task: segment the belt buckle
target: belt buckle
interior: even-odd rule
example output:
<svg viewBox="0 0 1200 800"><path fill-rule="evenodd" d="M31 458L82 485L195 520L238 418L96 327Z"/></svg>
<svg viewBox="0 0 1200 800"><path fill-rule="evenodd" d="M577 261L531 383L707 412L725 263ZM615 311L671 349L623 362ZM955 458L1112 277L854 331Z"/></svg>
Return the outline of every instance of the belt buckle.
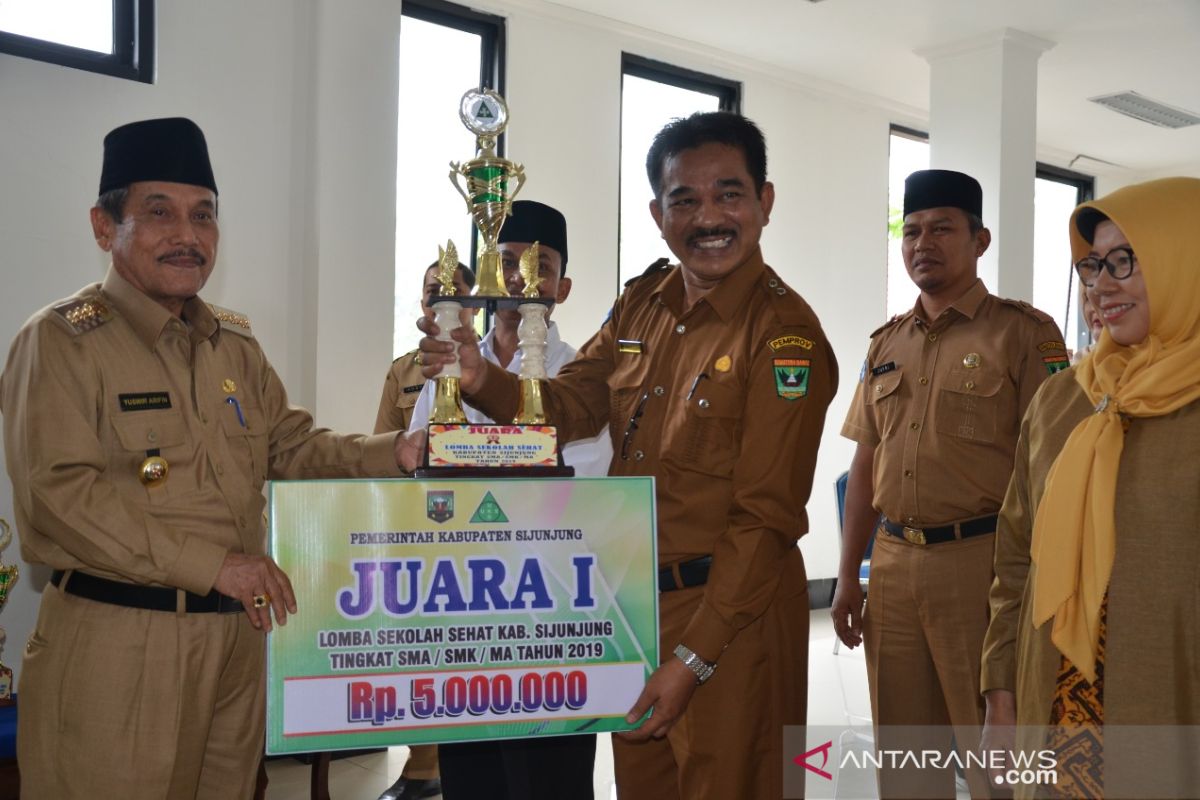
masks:
<svg viewBox="0 0 1200 800"><path fill-rule="evenodd" d="M904 526L903 533L905 540L912 544L921 545L926 545L926 538L922 529Z"/></svg>

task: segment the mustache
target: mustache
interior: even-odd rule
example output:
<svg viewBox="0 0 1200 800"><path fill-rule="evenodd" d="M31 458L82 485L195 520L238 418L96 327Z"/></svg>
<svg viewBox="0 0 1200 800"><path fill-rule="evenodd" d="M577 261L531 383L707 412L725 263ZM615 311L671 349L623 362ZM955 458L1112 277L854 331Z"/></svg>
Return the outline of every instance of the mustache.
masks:
<svg viewBox="0 0 1200 800"><path fill-rule="evenodd" d="M157 261L161 263L170 259L179 258L190 258L197 261L200 266L206 265L207 260L201 252L194 248L181 248L157 257Z"/></svg>
<svg viewBox="0 0 1200 800"><path fill-rule="evenodd" d="M686 242L690 245L702 238L713 237L731 237L736 236L736 231L728 228L714 228L710 229L697 229L690 233Z"/></svg>

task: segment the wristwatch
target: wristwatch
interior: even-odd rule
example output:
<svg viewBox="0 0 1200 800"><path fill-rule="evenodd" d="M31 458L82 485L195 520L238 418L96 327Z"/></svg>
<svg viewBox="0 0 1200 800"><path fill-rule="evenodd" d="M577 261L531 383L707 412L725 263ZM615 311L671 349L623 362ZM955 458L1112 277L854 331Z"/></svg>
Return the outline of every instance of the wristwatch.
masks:
<svg viewBox="0 0 1200 800"><path fill-rule="evenodd" d="M684 645L680 644L674 650L674 655L680 659L696 676L697 684L703 684L712 677L717 665L704 660Z"/></svg>

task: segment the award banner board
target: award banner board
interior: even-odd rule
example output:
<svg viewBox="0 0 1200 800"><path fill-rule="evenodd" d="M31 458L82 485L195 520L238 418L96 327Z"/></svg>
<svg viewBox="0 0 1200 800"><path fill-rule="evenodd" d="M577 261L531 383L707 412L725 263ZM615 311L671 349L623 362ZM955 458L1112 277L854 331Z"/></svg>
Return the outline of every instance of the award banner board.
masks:
<svg viewBox="0 0 1200 800"><path fill-rule="evenodd" d="M625 716L658 663L657 562L653 478L336 480L274 482L269 487L271 554L291 579L300 611L268 636L268 754L626 730Z"/></svg>

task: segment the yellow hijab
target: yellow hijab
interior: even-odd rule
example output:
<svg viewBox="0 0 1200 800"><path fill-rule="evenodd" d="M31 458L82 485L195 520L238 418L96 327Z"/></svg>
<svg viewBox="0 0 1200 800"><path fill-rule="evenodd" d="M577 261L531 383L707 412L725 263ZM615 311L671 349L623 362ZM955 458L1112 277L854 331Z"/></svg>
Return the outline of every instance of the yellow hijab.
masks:
<svg viewBox="0 0 1200 800"><path fill-rule="evenodd" d="M1044 494L1035 518L1031 550L1037 570L1033 591L1032 623L1037 628L1053 617L1051 640L1091 682L1096 679L1100 610L1112 570L1116 541L1114 502L1125 431L1121 417L1161 417L1200 398L1200 252L1193 234L1200 219L1200 179L1168 178L1127 187L1075 209L1069 226L1074 262L1088 255L1090 246L1076 227L1081 210L1098 209L1121 229L1135 252L1146 286L1150 315L1149 334L1144 342L1130 346L1119 345L1104 331L1093 353L1076 367L1076 379L1097 409L1075 427L1048 473Z"/></svg>

